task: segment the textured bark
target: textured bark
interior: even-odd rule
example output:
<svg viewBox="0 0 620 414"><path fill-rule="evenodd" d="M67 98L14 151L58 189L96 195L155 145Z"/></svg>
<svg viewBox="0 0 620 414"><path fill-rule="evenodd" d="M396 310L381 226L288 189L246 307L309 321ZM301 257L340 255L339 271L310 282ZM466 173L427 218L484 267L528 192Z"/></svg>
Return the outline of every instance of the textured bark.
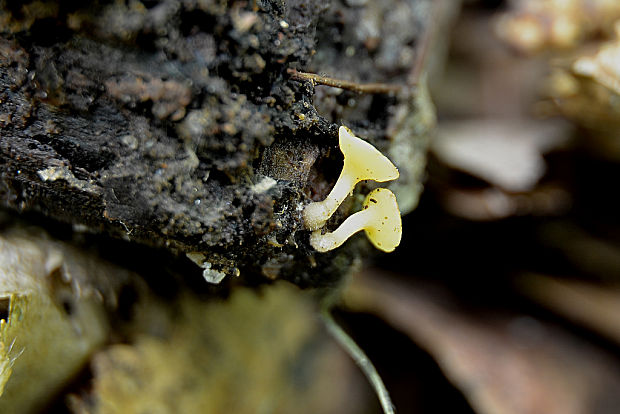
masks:
<svg viewBox="0 0 620 414"><path fill-rule="evenodd" d="M432 2L425 0L377 2L271 1L234 2L189 0L133 1L0 2L0 200L2 205L21 211L36 211L84 229L170 249L176 253L200 252L213 270L230 275L239 274L288 279L302 285L320 285L336 278L354 261L359 244L325 255L314 254L300 220L300 208L310 200L323 198L339 174L342 157L337 148L337 128L342 122L394 158L403 177L394 188L407 211L417 203L428 133L433 123L433 113L422 86L406 87L421 50ZM361 94L290 79L287 68L317 72L359 82L386 82L403 85L408 92L401 95ZM359 204L348 202L333 220L335 224Z"/></svg>

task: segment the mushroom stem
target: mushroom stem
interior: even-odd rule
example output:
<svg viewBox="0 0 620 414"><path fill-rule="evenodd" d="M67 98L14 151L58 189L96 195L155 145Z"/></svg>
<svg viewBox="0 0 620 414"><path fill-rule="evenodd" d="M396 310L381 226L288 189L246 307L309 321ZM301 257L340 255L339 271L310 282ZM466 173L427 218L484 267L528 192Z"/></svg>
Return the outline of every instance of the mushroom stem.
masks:
<svg viewBox="0 0 620 414"><path fill-rule="evenodd" d="M340 205L353 190L357 183L347 169L347 163L345 162L344 166L336 183L326 198L322 201L318 202L314 202L306 206L303 213L306 227L310 230L316 230L322 227Z"/></svg>
<svg viewBox="0 0 620 414"><path fill-rule="evenodd" d="M369 209L364 209L350 216L334 231L330 233L321 234L321 230L317 230L312 233L310 239L310 243L314 249L320 252L326 252L340 246L350 237L354 234L362 230L369 224L369 220L372 220L372 215Z"/></svg>
<svg viewBox="0 0 620 414"><path fill-rule="evenodd" d="M353 190L358 182L364 180L373 180L379 182L389 181L398 178L399 174L397 169L388 158L383 155L372 145L355 136L352 132L342 125L339 129L339 145L344 157L344 163L343 168L337 181L325 200L308 204L303 211L304 226L310 230L316 230L322 227L328 219L332 216L339 206Z"/></svg>
<svg viewBox="0 0 620 414"><path fill-rule="evenodd" d="M332 233L321 234L321 230L315 230L310 237L310 243L318 252L325 252L336 248L343 244L349 237L363 229L371 243L377 248L386 252L391 252L399 245L402 233L402 223L396 197L390 190L383 188L378 188L369 193L364 201L362 210L350 216Z"/></svg>

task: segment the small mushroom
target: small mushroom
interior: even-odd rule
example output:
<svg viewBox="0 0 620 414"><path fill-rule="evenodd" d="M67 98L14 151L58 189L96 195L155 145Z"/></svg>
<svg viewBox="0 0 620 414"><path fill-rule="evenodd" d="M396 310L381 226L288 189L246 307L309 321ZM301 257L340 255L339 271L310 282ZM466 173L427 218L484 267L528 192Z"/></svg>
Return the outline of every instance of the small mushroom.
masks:
<svg viewBox="0 0 620 414"><path fill-rule="evenodd" d="M393 163L373 146L365 141L355 136L348 128L341 126L339 130L339 145L344 157L344 165L338 180L325 200L308 204L303 211L303 215L305 227L310 230L316 230L322 227L351 192L358 182L364 180L373 180L381 183L399 178L399 173Z"/></svg>
<svg viewBox="0 0 620 414"><path fill-rule="evenodd" d="M371 243L377 248L386 252L392 252L400 243L402 232L402 223L400 213L395 195L389 190L384 188L378 188L369 193L364 201L362 210L350 216L332 233L321 234L321 230L316 230L311 234L310 243L314 249L320 252L325 252L340 246L352 235L363 229Z"/></svg>

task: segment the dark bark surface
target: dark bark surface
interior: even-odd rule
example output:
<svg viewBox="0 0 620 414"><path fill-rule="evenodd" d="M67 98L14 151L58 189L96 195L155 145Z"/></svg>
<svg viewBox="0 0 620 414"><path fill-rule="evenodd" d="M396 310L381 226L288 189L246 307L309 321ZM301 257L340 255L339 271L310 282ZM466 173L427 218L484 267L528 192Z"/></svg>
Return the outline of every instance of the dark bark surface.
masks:
<svg viewBox="0 0 620 414"><path fill-rule="evenodd" d="M342 122L392 157L403 175L394 189L405 201L404 210L411 210L417 201L427 133L433 121L418 92L399 95L361 94L290 79L287 69L294 68L361 82L386 82L406 85L419 54L431 2L422 0L377 2L273 1L230 2L211 0L6 2L0 2L0 204L19 211L36 211L91 232L101 232L140 243L166 247L177 253L200 252L213 269L231 275L258 275L269 278L285 278L302 285L321 285L339 276L353 261L362 243L354 243L334 253L316 254L308 244L308 235L300 221L301 207L309 201L323 199L340 172L342 157L337 146L337 129ZM349 201L333 219L336 224L357 205Z"/></svg>

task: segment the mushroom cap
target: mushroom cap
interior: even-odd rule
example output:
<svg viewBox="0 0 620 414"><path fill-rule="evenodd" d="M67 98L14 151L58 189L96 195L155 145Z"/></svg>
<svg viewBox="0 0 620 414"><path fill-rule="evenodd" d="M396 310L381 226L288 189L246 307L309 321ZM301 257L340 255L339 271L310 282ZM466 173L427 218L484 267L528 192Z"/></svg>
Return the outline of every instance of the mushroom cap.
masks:
<svg viewBox="0 0 620 414"><path fill-rule="evenodd" d="M393 180L399 178L399 172L392 162L385 156L369 143L355 136L348 128L341 126L339 129L339 145L341 150L344 155L345 168L350 168L350 172L358 179L355 181L368 180L373 180L379 182L383 182Z"/></svg>
<svg viewBox="0 0 620 414"><path fill-rule="evenodd" d="M368 238L375 247L386 252L391 252L400 244L402 233L402 221L396 198L392 191L384 188L379 188L370 192L364 200L363 207L367 214L373 214L373 220L368 219L368 224L364 229Z"/></svg>

